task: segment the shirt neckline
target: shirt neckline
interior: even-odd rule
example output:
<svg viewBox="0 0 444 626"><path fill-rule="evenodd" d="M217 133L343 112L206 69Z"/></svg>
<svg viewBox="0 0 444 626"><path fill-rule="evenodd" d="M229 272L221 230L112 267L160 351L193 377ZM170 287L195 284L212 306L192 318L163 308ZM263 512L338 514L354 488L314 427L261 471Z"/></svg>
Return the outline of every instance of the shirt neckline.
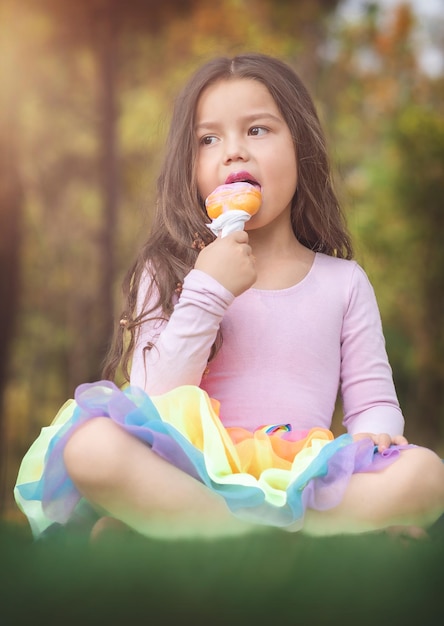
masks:
<svg viewBox="0 0 444 626"><path fill-rule="evenodd" d="M269 294L270 295L280 294L283 295L299 288L306 282L308 281L312 274L318 261L319 257L319 253L315 252L314 256L313 261L308 271L302 279L293 285L282 289L263 289L252 287L248 290L258 294L265 295Z"/></svg>

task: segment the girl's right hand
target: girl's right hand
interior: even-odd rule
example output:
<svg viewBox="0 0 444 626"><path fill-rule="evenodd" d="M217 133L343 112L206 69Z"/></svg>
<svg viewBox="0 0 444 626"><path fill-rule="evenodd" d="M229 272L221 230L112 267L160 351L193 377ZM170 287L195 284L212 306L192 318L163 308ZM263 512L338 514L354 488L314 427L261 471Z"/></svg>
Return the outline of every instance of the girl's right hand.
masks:
<svg viewBox="0 0 444 626"><path fill-rule="evenodd" d="M252 254L252 250L248 242L248 234L244 231L236 231L222 238L218 238L201 250L195 264L194 268L206 273L215 279L235 296L238 296L253 285L257 277L254 258Z"/></svg>

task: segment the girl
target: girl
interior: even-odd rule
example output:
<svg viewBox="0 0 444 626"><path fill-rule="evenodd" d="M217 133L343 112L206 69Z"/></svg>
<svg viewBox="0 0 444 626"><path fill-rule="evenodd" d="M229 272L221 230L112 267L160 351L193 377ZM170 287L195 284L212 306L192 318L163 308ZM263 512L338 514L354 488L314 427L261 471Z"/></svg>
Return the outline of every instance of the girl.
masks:
<svg viewBox="0 0 444 626"><path fill-rule="evenodd" d="M127 305L105 368L104 378L112 379L119 363L131 382L124 391L105 381L80 386L51 427L45 430L23 460L15 492L17 501L27 515L36 536L53 523L65 524L90 511L119 520L145 536L216 536L272 526L315 534L353 533L380 530L396 524L426 527L437 519L444 509L444 466L433 451L408 444L388 362L376 299L365 273L352 258L352 248L331 182L324 138L312 100L297 75L285 63L262 55L254 54L209 62L193 76L175 104L163 169L158 180L158 201L151 233L125 283ZM247 180L262 190L262 205L243 230L216 239L209 230L204 200L218 185ZM339 386L342 397L346 434L333 438L330 428Z"/></svg>

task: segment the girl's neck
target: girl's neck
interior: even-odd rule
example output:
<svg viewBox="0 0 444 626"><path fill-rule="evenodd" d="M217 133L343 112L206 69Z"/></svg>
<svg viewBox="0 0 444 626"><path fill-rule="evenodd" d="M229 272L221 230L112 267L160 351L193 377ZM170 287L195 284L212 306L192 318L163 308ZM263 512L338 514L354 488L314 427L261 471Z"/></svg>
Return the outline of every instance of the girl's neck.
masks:
<svg viewBox="0 0 444 626"><path fill-rule="evenodd" d="M253 288L268 290L276 290L289 288L303 280L310 270L314 261L315 253L304 246L298 241L292 231L287 231L279 235L275 232L270 236L259 229L249 232L252 249L256 260L257 278Z"/></svg>

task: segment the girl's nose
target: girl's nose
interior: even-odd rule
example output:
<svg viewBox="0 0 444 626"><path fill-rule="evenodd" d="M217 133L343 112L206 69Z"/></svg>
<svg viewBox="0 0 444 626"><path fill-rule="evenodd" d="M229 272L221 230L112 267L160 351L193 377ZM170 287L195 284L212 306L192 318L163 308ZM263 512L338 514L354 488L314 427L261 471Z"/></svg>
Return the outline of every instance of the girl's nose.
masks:
<svg viewBox="0 0 444 626"><path fill-rule="evenodd" d="M228 164L237 161L244 161L248 160L248 152L243 142L236 139L232 139L225 142L224 151L224 163Z"/></svg>

